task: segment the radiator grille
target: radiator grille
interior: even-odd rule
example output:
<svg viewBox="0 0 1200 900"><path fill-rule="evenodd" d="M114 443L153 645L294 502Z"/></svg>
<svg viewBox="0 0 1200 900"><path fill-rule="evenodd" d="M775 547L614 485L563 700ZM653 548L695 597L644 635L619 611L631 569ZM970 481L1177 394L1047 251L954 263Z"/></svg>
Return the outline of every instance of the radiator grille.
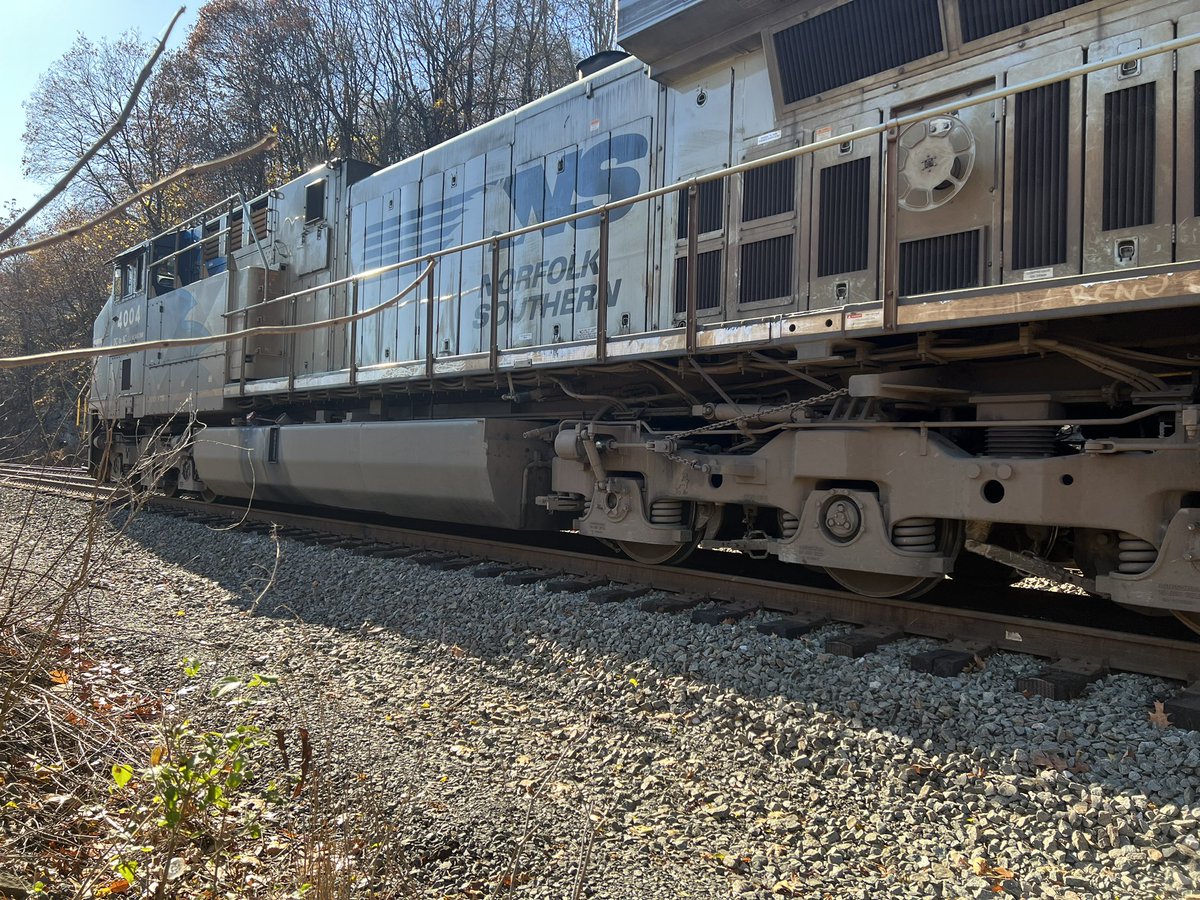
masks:
<svg viewBox="0 0 1200 900"><path fill-rule="evenodd" d="M785 104L792 103L858 80L896 68L942 51L943 43L938 0L853 0L776 33L773 38Z"/></svg>
<svg viewBox="0 0 1200 900"><path fill-rule="evenodd" d="M240 209L229 215L228 251L231 253L241 248L242 244L242 213Z"/></svg>
<svg viewBox="0 0 1200 900"><path fill-rule="evenodd" d="M251 234L260 241L265 241L268 237L268 210L265 200L259 205L251 207Z"/></svg>
<svg viewBox="0 0 1200 900"><path fill-rule="evenodd" d="M1149 224L1154 221L1154 175L1156 146L1155 123L1155 83L1146 83L1106 94L1104 110L1104 162L1103 179L1104 189L1103 230L1127 228Z"/></svg>
<svg viewBox="0 0 1200 900"><path fill-rule="evenodd" d="M1067 180L1069 153L1069 83L1064 81L1019 94L1015 104L1015 125L1012 269L1022 269L1061 264L1067 260Z"/></svg>
<svg viewBox="0 0 1200 900"><path fill-rule="evenodd" d="M206 223L203 228L203 238L201 242L202 258L205 263L213 262L219 255L219 236L217 233L219 229L215 223Z"/></svg>
<svg viewBox="0 0 1200 900"><path fill-rule="evenodd" d="M722 253L720 249L697 254L698 279L697 284L697 311L719 308L721 293L721 265ZM675 313L685 313L687 306L687 257L681 257L676 260L675 281Z"/></svg>
<svg viewBox="0 0 1200 900"><path fill-rule="evenodd" d="M870 212L870 158L863 157L825 168L821 172L818 235L818 277L864 270L868 267Z"/></svg>
<svg viewBox="0 0 1200 900"><path fill-rule="evenodd" d="M981 231L976 230L906 242L900 244L900 291L902 296L908 296L974 287L980 285L980 267Z"/></svg>
<svg viewBox="0 0 1200 900"><path fill-rule="evenodd" d="M698 212L700 227L700 234L719 231L723 228L724 196L725 178L703 183L698 186L699 200ZM688 192L686 188L679 191L679 216L677 228L677 238L681 240L688 238Z"/></svg>
<svg viewBox="0 0 1200 900"><path fill-rule="evenodd" d="M1080 6L1090 0L1018 0L959 0L959 8L963 42L970 42L1040 18Z"/></svg>
<svg viewBox="0 0 1200 900"><path fill-rule="evenodd" d="M767 166L748 171L744 174L743 185L742 222L746 222L795 211L795 182L796 160L784 160Z"/></svg>
<svg viewBox="0 0 1200 900"><path fill-rule="evenodd" d="M746 303L791 296L792 291L793 235L788 234L757 242L741 244L741 260L739 302Z"/></svg>

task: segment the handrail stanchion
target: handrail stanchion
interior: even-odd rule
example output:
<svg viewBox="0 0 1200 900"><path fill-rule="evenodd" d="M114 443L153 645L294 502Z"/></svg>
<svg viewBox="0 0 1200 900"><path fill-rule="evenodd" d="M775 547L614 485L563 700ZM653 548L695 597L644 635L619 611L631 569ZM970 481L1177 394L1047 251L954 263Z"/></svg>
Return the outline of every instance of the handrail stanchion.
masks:
<svg viewBox="0 0 1200 900"><path fill-rule="evenodd" d="M432 381L434 370L434 285L436 269L436 259L433 255L428 257L429 271L427 293L426 328L426 376Z"/></svg>
<svg viewBox="0 0 1200 900"><path fill-rule="evenodd" d="M500 268L500 243L497 239L491 242L492 255L491 264L491 278L490 293L491 313L489 317L489 371L494 374L498 374L498 355L499 351L498 342L499 288Z"/></svg>
<svg viewBox="0 0 1200 900"><path fill-rule="evenodd" d="M239 354L240 359L239 370L239 396L245 396L246 382L246 371L249 342L248 338L243 338L238 342L231 344L226 350L226 358L235 347L240 346L241 350ZM249 324L249 318L247 313L243 312L241 319L241 328L232 330L245 330ZM264 282L264 295L266 290Z"/></svg>
<svg viewBox="0 0 1200 900"><path fill-rule="evenodd" d="M883 327L885 331L895 330L897 323L899 284L899 245L897 228L898 216L898 199L897 182L899 174L899 128L892 127L886 133L885 166L883 190L884 194L884 217L882 238L885 249L883 263Z"/></svg>
<svg viewBox="0 0 1200 900"><path fill-rule="evenodd" d="M685 343L686 353L690 356L695 354L697 345L697 278L699 193L697 183L693 180L688 189L688 234L686 276Z"/></svg>
<svg viewBox="0 0 1200 900"><path fill-rule="evenodd" d="M357 356L358 319L353 319L351 324L348 353L349 377L351 385L357 383L357 371L358 367ZM359 287L360 281L352 281L349 287L351 296L351 313L356 316L359 311Z"/></svg>
<svg viewBox="0 0 1200 900"><path fill-rule="evenodd" d="M294 391L295 387L297 362L298 362L296 350L297 346L297 335L293 333L290 337L289 345L288 364L288 386L289 392ZM293 298L289 304L290 309L288 324L293 326L297 324L297 299Z"/></svg>
<svg viewBox="0 0 1200 900"><path fill-rule="evenodd" d="M608 293L609 245L609 213L606 209L601 211L599 223L598 278L596 317L596 362L606 362L607 355Z"/></svg>

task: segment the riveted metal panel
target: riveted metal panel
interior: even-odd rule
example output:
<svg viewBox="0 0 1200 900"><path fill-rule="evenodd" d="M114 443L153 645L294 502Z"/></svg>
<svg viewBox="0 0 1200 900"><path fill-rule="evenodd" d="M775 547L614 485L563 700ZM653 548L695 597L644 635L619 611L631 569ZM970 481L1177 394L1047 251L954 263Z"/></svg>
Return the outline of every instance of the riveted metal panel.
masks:
<svg viewBox="0 0 1200 900"><path fill-rule="evenodd" d="M1080 200L1082 188L1082 154L1071 149L1079 147L1083 129L1083 78L1076 78L1022 93L1010 98L1007 104L1006 129L1004 246L1006 251L1003 280L1007 282L1029 281L1080 273ZM1006 75L1007 84L1018 84L1083 63L1082 47L1074 47L1010 69Z"/></svg>
<svg viewBox="0 0 1200 900"><path fill-rule="evenodd" d="M1192 46L1178 52L1176 83L1177 144L1178 148L1175 214L1177 226L1176 258L1180 260L1200 259L1200 47ZM1177 28L1178 36L1200 33L1200 12L1180 18Z"/></svg>
<svg viewBox="0 0 1200 900"><path fill-rule="evenodd" d="M485 263L485 249L481 247L460 254L461 278L460 300L458 306L458 341L456 354L478 353L484 345L480 309L484 272L490 277L490 263ZM468 161L464 168L462 239L465 243L484 237L486 177L486 156L481 154Z"/></svg>
<svg viewBox="0 0 1200 900"><path fill-rule="evenodd" d="M813 175L809 215L811 224L809 309L825 309L874 300L878 298L879 203L882 168L882 138L875 136L851 141L816 152L813 156ZM852 115L844 114L816 122L814 139L820 140L881 123L881 112L872 110Z"/></svg>
<svg viewBox="0 0 1200 900"><path fill-rule="evenodd" d="M1001 134L998 121L999 101L962 107L951 114L936 117L902 128L897 138L899 173L895 189L898 199L896 238L901 244L899 279L902 285L939 284L942 291L998 282L1000 223L999 185L1001 154ZM965 100L995 89L995 80L980 81L949 96L941 94L929 100L894 110L892 115L905 114L961 98ZM977 266L973 271L961 255L975 248ZM910 265L929 266L924 272L905 271ZM978 231L978 236L970 238L951 237ZM959 282L944 281L950 274L959 277Z"/></svg>
<svg viewBox="0 0 1200 900"><path fill-rule="evenodd" d="M1173 117L1174 85L1173 60L1169 55L1158 55L1138 62L1099 70L1087 76L1087 101L1086 158L1096 162L1085 187L1083 255L1085 272L1097 272L1169 262L1173 259L1172 228L1174 220L1172 185L1174 173L1174 136ZM1175 37L1173 24L1166 21L1131 34L1118 35L1091 43L1087 58L1097 61Z"/></svg>

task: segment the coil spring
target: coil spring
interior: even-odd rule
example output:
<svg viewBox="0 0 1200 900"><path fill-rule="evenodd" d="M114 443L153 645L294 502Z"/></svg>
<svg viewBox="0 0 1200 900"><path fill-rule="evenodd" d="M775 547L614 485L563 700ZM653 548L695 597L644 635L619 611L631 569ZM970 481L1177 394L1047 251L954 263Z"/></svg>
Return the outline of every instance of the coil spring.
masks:
<svg viewBox="0 0 1200 900"><path fill-rule="evenodd" d="M986 432L986 453L990 456L1014 458L1032 458L1054 456L1056 438L1058 430L1056 426L1029 426L1027 427L989 427Z"/></svg>
<svg viewBox="0 0 1200 900"><path fill-rule="evenodd" d="M789 540L795 536L799 530L800 525L800 521L799 517L789 512L781 510L779 514L779 519L781 535L784 540Z"/></svg>
<svg viewBox="0 0 1200 900"><path fill-rule="evenodd" d="M1157 560L1158 552L1154 545L1122 531L1119 535L1118 552L1118 571L1123 574L1140 574L1150 569Z"/></svg>
<svg viewBox="0 0 1200 900"><path fill-rule="evenodd" d="M937 548L937 520L933 518L909 518L894 524L892 530L892 542L894 546L907 551L933 553Z"/></svg>
<svg viewBox="0 0 1200 900"><path fill-rule="evenodd" d="M649 518L652 525L677 525L682 524L684 512L684 501L678 500L656 500L651 504Z"/></svg>

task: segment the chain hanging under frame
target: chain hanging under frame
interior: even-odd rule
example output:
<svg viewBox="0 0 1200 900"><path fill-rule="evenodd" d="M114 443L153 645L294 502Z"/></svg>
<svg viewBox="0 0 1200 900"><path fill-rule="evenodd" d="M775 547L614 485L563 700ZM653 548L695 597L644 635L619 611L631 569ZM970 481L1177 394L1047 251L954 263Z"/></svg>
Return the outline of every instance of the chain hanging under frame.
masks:
<svg viewBox="0 0 1200 900"><path fill-rule="evenodd" d="M669 435L662 442L676 448L681 439L721 429L738 426L761 418L766 415L806 408L835 400L850 393L848 388L841 388L817 396L765 409L759 409L735 418L711 423L688 430ZM673 449L665 452L668 459L699 471L707 471L710 467L698 460L680 457Z"/></svg>

